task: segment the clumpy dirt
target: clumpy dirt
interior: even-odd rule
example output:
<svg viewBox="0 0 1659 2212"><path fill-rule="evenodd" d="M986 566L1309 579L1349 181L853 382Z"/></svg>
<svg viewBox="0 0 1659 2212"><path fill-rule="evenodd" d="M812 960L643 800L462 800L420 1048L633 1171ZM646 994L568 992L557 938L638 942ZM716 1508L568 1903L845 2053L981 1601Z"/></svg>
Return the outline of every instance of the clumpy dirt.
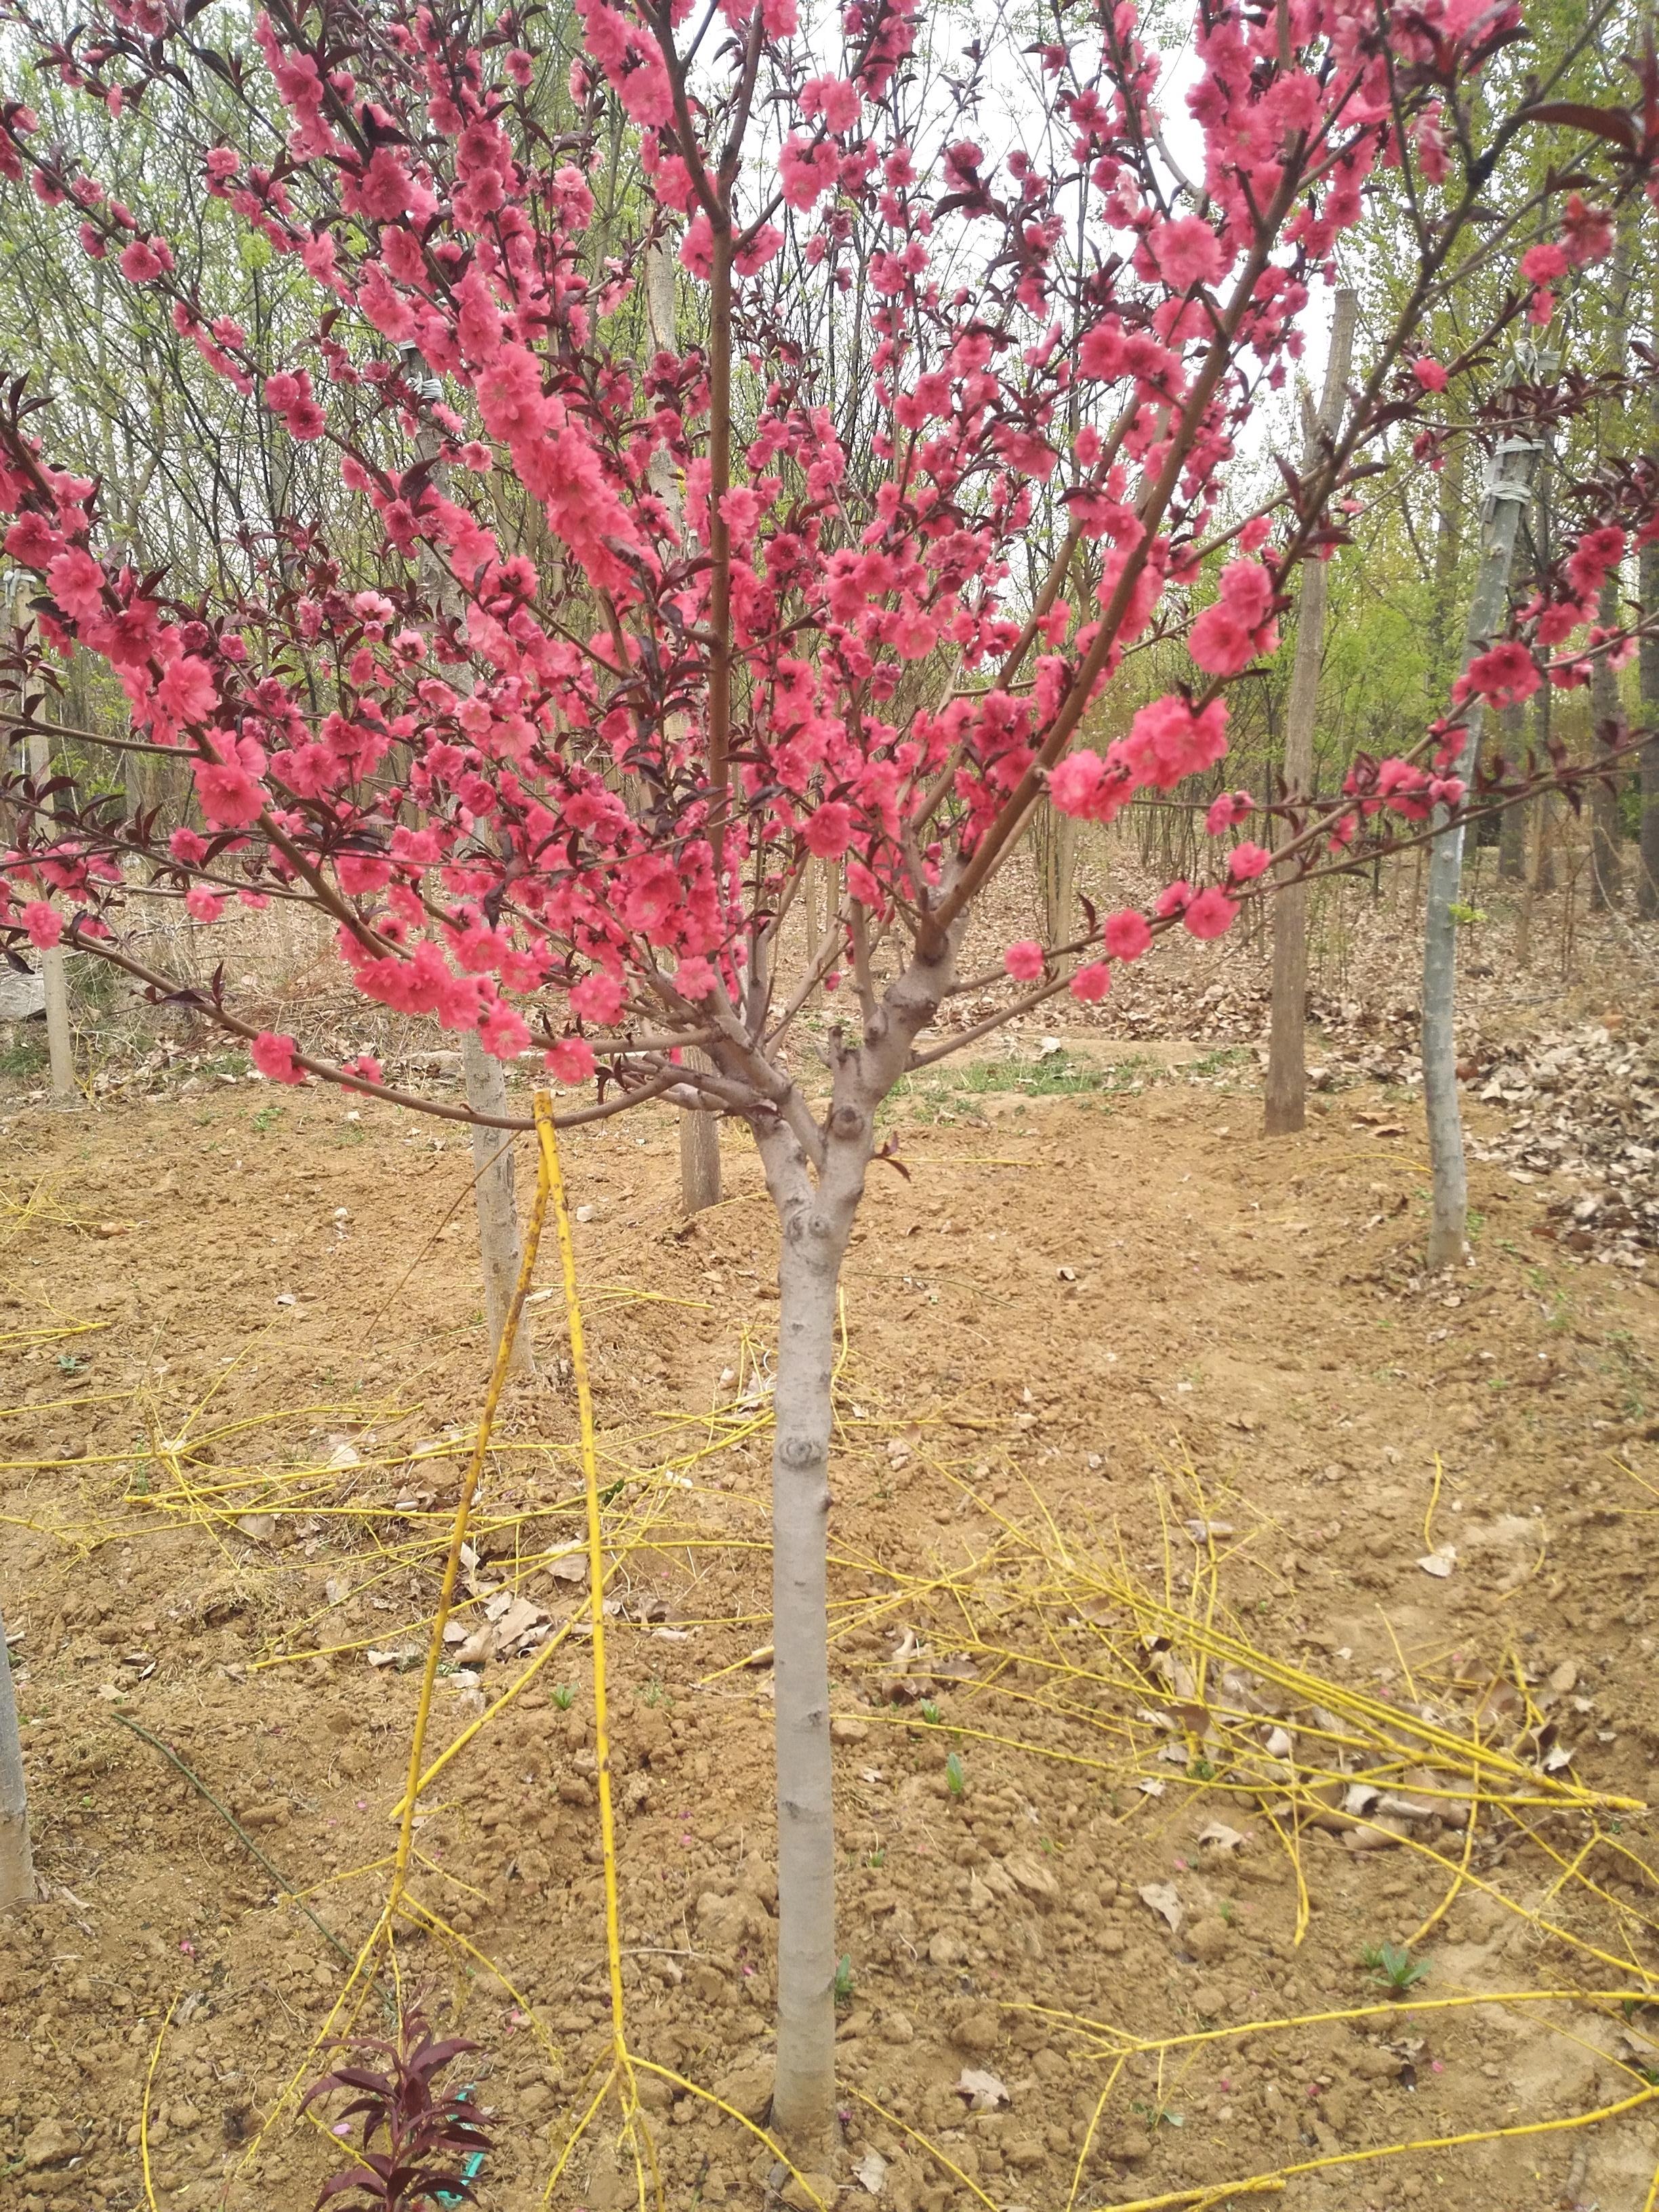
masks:
<svg viewBox="0 0 1659 2212"><path fill-rule="evenodd" d="M1659 1954L1652 1820L1659 1316L1644 1279L1556 1241L1549 1173L1474 1163L1474 1266L1424 1277L1425 1152L1415 1098L1365 1084L1317 1100L1305 1135L1265 1142L1251 1065L1147 1060L1128 1095L912 1097L892 1116L906 1175L878 1166L848 1272L832 1532L839 1845L842 2209L1228 2203L1227 2181L1297 2167L1279 2201L1307 2212L1641 2210L1658 2163ZM46 1900L0 1926L0 2204L28 2212L143 2203L142 2112L158 2205L303 2206L342 2156L283 2094L313 2077L348 1967L290 1893L352 1954L380 1909L437 1572L485 1374L464 1136L411 1115L214 1079L182 1097L63 1116L14 1107L0 1190L0 1559ZM722 1206L683 1220L672 1122L648 1111L567 1140L606 1484L626 2002L635 2048L758 2118L764 2113L775 1955L765 1540L773 1223L753 1155L730 1135ZM441 1748L556 1639L525 1693L478 1734L422 1798L415 1895L451 1929L400 1940L404 1982L482 2049L466 2064L498 2132L477 2183L486 2208L538 2205L609 2036L574 1407L555 1297L534 1307L541 1375L507 1393L433 1734ZM668 2204L762 2205L775 2154L733 2119L647 2075L641 2084ZM1421 1727L1501 1750L1535 1779L1476 1815ZM635 2197L611 2122L578 2148L555 2200L607 2211ZM1352 2161L1351 2154L1553 2120L1639 2100L1595 2126ZM1360 1954L1418 1936L1410 1956L1428 1975L1393 2002ZM131 1722L173 1748L277 1869L276 1878ZM1471 1099L1472 1124L1501 1153L1502 1100ZM1346 1778L1385 1765L1398 1814ZM1338 1778L1311 1798L1297 1760Z"/></svg>

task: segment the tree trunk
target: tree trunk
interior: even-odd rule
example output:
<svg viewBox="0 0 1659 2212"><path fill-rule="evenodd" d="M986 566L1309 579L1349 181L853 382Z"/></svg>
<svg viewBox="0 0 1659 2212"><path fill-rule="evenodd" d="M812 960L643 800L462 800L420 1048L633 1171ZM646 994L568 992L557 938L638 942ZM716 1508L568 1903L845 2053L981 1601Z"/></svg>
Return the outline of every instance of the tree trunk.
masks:
<svg viewBox="0 0 1659 2212"><path fill-rule="evenodd" d="M686 1110L681 1112L679 1133L682 1200L686 1213L694 1213L720 1203L722 1189L718 1121L713 1113ZM686 1050L685 1060L694 1062L701 1058L693 1048Z"/></svg>
<svg viewBox="0 0 1659 2212"><path fill-rule="evenodd" d="M773 2123L792 2143L810 2144L826 2132L834 2100L835 1856L828 1665L827 1534L830 1498L828 1475L837 1289L857 1199L833 1200L822 1187L809 1200L783 1208L780 1270L780 1327L773 1474L773 1576L779 1907L777 2058Z"/></svg>
<svg viewBox="0 0 1659 2212"><path fill-rule="evenodd" d="M1526 872L1527 834L1527 809L1518 804L1507 807L1501 817L1498 874L1500 883L1522 883ZM1505 755L1517 760L1522 753L1524 734L1524 708L1519 705L1505 709L1499 719Z"/></svg>
<svg viewBox="0 0 1659 2212"><path fill-rule="evenodd" d="M1590 859L1589 902L1592 910L1616 909L1620 902L1623 874L1619 787L1624 769L1592 786L1590 795ZM1610 265L1607 330L1608 368L1613 375L1623 375L1628 359L1630 288L1637 240L1632 210L1621 208ZM1591 688L1591 759L1618 743L1622 735L1618 676L1603 653L1594 663ZM1604 465L1625 453L1629 416L1622 406L1606 415L1599 427L1600 458ZM1601 581L1596 617L1604 629L1618 624L1621 575L1617 565Z"/></svg>
<svg viewBox="0 0 1659 2212"><path fill-rule="evenodd" d="M1623 878L1622 840L1617 781L1613 775L1591 786L1589 805L1590 859L1589 902L1593 912L1616 909L1620 901ZM1617 676L1604 653L1595 660L1591 683L1592 758L1604 754L1622 738ZM1616 625L1619 617L1618 573L1616 569L1603 580L1598 598L1597 620L1604 628Z"/></svg>
<svg viewBox="0 0 1659 2212"><path fill-rule="evenodd" d="M689 1215L720 1203L722 1188L717 1123L712 1115L693 1111L683 1112L679 1133L682 1206ZM659 239L647 249L645 274L645 302L649 342L655 351L677 353L677 287L672 242ZM682 516L682 493L672 459L664 447L655 449L649 463L651 487L667 507L678 528ZM811 881L804 887L810 896Z"/></svg>
<svg viewBox="0 0 1659 2212"><path fill-rule="evenodd" d="M73 1045L69 1006L66 954L61 945L42 949L38 956L43 988L52 1097L54 1107L69 1109L82 1103L76 1082ZM17 650L26 655L34 643L37 624L25 594L27 587L20 575L13 580L12 617ZM27 735L26 750L29 777L37 790L44 787L52 775L51 740L43 731L31 730ZM32 720L44 716L46 701L44 689L26 675L20 679L17 698L19 714ZM34 836L40 836L43 826L37 817L33 826Z"/></svg>
<svg viewBox="0 0 1659 2212"><path fill-rule="evenodd" d="M484 1308L492 1353L498 1348L520 1273L520 1253L511 1131L473 1124L471 1133L484 1293ZM463 1054L467 1103L474 1112L503 1118L509 1110L504 1069L501 1061L488 1053L476 1031L465 1032ZM521 1318L509 1361L508 1373L526 1376L535 1372L529 1332Z"/></svg>
<svg viewBox="0 0 1659 2212"><path fill-rule="evenodd" d="M1309 898L1308 885L1298 880L1279 890L1273 907L1273 967L1268 1062L1266 1079L1265 1130L1270 1135L1294 1133L1305 1126L1305 1043ZM1295 648L1285 735L1284 781L1290 794L1310 793L1314 776L1317 700L1328 599L1328 563L1317 559L1303 563ZM1334 436L1340 422L1350 371L1358 294L1345 289L1336 294L1326 375L1316 424L1307 442L1304 467L1316 465L1321 436ZM1287 826L1280 830L1278 842L1291 835Z"/></svg>
<svg viewBox="0 0 1659 2212"><path fill-rule="evenodd" d="M511 1133L474 1125L471 1133L486 1317L492 1352L498 1347L520 1271L520 1260ZM503 1117L508 1109L503 1065L486 1051L476 1030L463 1037L463 1060L467 1103L474 1112ZM440 492L446 489L446 470L439 459L440 444L427 412L441 397L441 389L416 347L403 348L404 372L419 393L422 414L415 444L418 459L432 465L432 483ZM459 593L429 547L423 547L420 556L422 575L437 605L451 614L459 612ZM526 1320L521 1319L510 1356L508 1373L522 1376L535 1373L532 1334ZM465 678L458 672L456 684L466 689Z"/></svg>
<svg viewBox="0 0 1659 2212"><path fill-rule="evenodd" d="M1439 477L1429 661L1430 698L1437 704L1449 690L1452 672L1452 647L1462 539L1462 511L1467 468L1467 441L1461 438L1453 440Z"/></svg>
<svg viewBox="0 0 1659 2212"><path fill-rule="evenodd" d="M1076 873L1077 825L1075 819L1049 809L1038 814L1034 827L1034 848L1039 881L1042 931L1045 945L1053 945L1064 940L1072 907Z"/></svg>
<svg viewBox="0 0 1659 2212"><path fill-rule="evenodd" d="M774 1111L754 1118L754 1133L781 1227L780 1316L773 1466L773 1618L779 1885L778 2014L772 2121L799 2154L813 2154L829 2137L835 2115L835 1844L828 1667L827 1551L831 1398L839 1279L874 1145L877 1109L907 1069L915 1037L933 1020L952 976L962 924L954 923L936 954L918 952L867 1015L860 1048L852 1050L832 1031L833 1090L830 1111L813 1142L819 1154L814 1171L796 1122Z"/></svg>
<svg viewBox="0 0 1659 2212"><path fill-rule="evenodd" d="M5 1638L3 1618L0 1616L0 1910L35 1902L36 1892L28 1826L26 1783L14 1688Z"/></svg>
<svg viewBox="0 0 1659 2212"><path fill-rule="evenodd" d="M1644 742L1639 753L1641 807L1636 898L1638 918L1647 921L1659 920L1659 735ZM1659 722L1659 635L1648 634L1641 641L1639 673L1641 702L1646 722ZM1639 590L1643 613L1650 621L1659 616L1659 544L1651 544L1641 549Z"/></svg>
<svg viewBox="0 0 1659 2212"><path fill-rule="evenodd" d="M1457 1085L1454 1024L1456 968L1456 922L1453 911L1462 888L1462 821L1447 825L1446 811L1436 810L1425 914L1421 1053L1433 1189L1427 1263L1434 1270L1457 1264L1466 1255L1467 1177ZM1542 448L1516 435L1504 441L1490 465L1481 515L1480 565L1468 615L1463 665L1485 648L1501 621L1516 538ZM1467 710L1465 738L1455 771L1468 783L1472 780L1478 755L1482 717L1478 701Z"/></svg>

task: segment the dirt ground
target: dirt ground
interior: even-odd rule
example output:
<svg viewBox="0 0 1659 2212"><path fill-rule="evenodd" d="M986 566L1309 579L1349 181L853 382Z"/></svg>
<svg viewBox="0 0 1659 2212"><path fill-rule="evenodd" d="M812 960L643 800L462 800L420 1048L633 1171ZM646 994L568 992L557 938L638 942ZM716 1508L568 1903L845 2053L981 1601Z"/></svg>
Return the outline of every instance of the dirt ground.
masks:
<svg viewBox="0 0 1659 2212"><path fill-rule="evenodd" d="M918 1091L893 1112L906 1175L878 1168L847 1278L833 1534L844 2209L1255 2203L1225 2184L1294 2167L1279 2200L1297 2212L1531 2212L1553 2206L1644 2212L1659 2156L1658 1883L1653 1828L1659 1316L1649 1284L1544 1235L1550 1180L1474 1165L1474 1266L1424 1279L1425 1152L1416 1099L1367 1084L1317 1098L1304 1136L1267 1143L1249 1058L1143 1046L1097 1089L1068 1097ZM311 2079L348 1967L289 1893L353 1953L379 1911L447 1524L485 1380L464 1133L410 1115L230 1079L231 1060L169 1097L64 1115L0 1098L0 1565L46 1901L0 1926L0 2207L142 2204L141 2113L156 2204L301 2208L342 2157L283 2093ZM672 1122L647 1113L566 1142L603 1443L629 2028L636 2049L753 2114L763 2111L774 1952L765 1583L773 1224L754 1158L730 1134L720 1208L683 1220ZM511 1389L489 1462L459 1645L434 1708L441 1747L556 1639L523 1696L482 1729L422 1799L416 1896L451 1929L400 1941L404 1979L481 2049L471 2073L499 2129L477 2185L500 2212L538 2205L608 2035L574 1415L550 1242L535 1316L541 1375ZM761 2205L774 2155L733 2119L651 2077L642 2086L668 2204ZM607 2128L579 2146L554 2200L609 2211L634 2197ZM1406 1942L1428 1975L1393 2000L1361 1953ZM514 1649L474 1664L506 1592L534 1616ZM172 1747L266 1855L276 1877L131 1722Z"/></svg>

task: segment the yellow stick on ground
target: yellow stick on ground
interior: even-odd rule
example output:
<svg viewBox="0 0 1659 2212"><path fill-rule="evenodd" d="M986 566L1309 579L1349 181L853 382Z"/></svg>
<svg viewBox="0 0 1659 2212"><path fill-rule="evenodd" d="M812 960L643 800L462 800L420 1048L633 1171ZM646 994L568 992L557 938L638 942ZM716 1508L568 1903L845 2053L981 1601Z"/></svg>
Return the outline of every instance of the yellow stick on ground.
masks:
<svg viewBox="0 0 1659 2212"><path fill-rule="evenodd" d="M413 1732L393 1876L386 1908L388 1919L395 1914L406 1887L430 1708L471 1510L532 1279L550 1194L549 1144L551 1133L551 1103L546 1093L537 1092L534 1109L542 1149L537 1188L526 1231L520 1270L497 1348L477 1435L454 1516L441 1591L429 1638Z"/></svg>
<svg viewBox="0 0 1659 2212"><path fill-rule="evenodd" d="M622 1969L606 1684L604 1593L605 1582L598 1481L596 1437L572 1234L550 1099L538 1092L536 1103L537 1135L541 1161L538 1194L544 1184L550 1192L562 1265L573 1373L577 1396L586 1516L596 1758L613 2045L617 2064L628 2069Z"/></svg>
<svg viewBox="0 0 1659 2212"><path fill-rule="evenodd" d="M149 2120L152 2088L167 2031L179 2000L175 1996L158 2031L147 2068L142 2099L139 2128L142 2174L146 2197L152 2212L159 2212L152 2174L149 2151Z"/></svg>

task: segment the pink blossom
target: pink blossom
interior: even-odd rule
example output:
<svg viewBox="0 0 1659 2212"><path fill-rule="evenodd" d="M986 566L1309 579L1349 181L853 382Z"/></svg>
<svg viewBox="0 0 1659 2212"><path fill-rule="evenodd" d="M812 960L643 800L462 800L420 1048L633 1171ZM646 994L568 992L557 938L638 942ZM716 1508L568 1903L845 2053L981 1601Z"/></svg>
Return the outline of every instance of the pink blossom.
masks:
<svg viewBox="0 0 1659 2212"><path fill-rule="evenodd" d="M1568 259L1576 266L1604 259L1612 251L1614 240L1614 222L1610 211L1589 207L1578 192L1570 193L1563 224L1563 242Z"/></svg>
<svg viewBox="0 0 1659 2212"><path fill-rule="evenodd" d="M1244 842L1236 847L1229 856L1228 869L1230 878L1235 882L1246 882L1260 877L1272 866L1273 855L1268 849L1257 843Z"/></svg>
<svg viewBox="0 0 1659 2212"><path fill-rule="evenodd" d="M1413 374L1425 392L1437 393L1445 389L1448 382L1448 371L1440 362L1431 356L1425 356L1418 358L1413 364Z"/></svg>
<svg viewBox="0 0 1659 2212"><path fill-rule="evenodd" d="M607 972L596 969L572 987L569 996L572 1011L580 1017L607 1026L615 1023L622 1014L624 1000L623 987L619 979Z"/></svg>
<svg viewBox="0 0 1659 2212"><path fill-rule="evenodd" d="M1072 994L1081 1004L1094 1004L1103 999L1110 988L1110 970L1106 962L1094 962L1080 967L1073 976L1070 986Z"/></svg>
<svg viewBox="0 0 1659 2212"><path fill-rule="evenodd" d="M105 575L100 563L87 550L72 548L54 556L46 566L46 580L54 599L65 613L78 621L94 620L104 612Z"/></svg>
<svg viewBox="0 0 1659 2212"><path fill-rule="evenodd" d="M1016 981L1027 982L1036 981L1043 973L1044 956L1041 945L1034 940L1020 940L1010 945L1004 954L1004 965L1008 974Z"/></svg>
<svg viewBox="0 0 1659 2212"><path fill-rule="evenodd" d="M4 539L4 549L13 558L29 567L45 570L63 544L62 536L39 514L24 513L9 526Z"/></svg>
<svg viewBox="0 0 1659 2212"><path fill-rule="evenodd" d="M585 1038L572 1036L559 1040L544 1056L549 1071L561 1082L572 1086L584 1083L592 1077L596 1063L591 1047Z"/></svg>
<svg viewBox="0 0 1659 2212"><path fill-rule="evenodd" d="M1153 702L1136 713L1127 738L1119 741L1123 757L1139 781L1166 789L1214 764L1227 750L1225 702L1217 699L1196 714L1187 699L1174 693Z"/></svg>
<svg viewBox="0 0 1659 2212"><path fill-rule="evenodd" d="M206 884L199 883L191 886L185 895L185 903L187 910L195 920L204 924L215 922L221 918L226 903L225 896L215 891Z"/></svg>
<svg viewBox="0 0 1659 2212"><path fill-rule="evenodd" d="M702 1000L714 991L717 980L715 970L708 961L699 955L681 958L673 977L674 987L684 997L695 1001Z"/></svg>
<svg viewBox="0 0 1659 2212"><path fill-rule="evenodd" d="M1249 793L1242 790L1223 794L1212 803L1206 815L1206 832L1212 837L1219 836L1249 817L1255 809L1255 801Z"/></svg>
<svg viewBox="0 0 1659 2212"><path fill-rule="evenodd" d="M854 817L851 808L842 801L828 801L817 807L803 825L802 836L809 850L819 858L836 859L847 851L852 841Z"/></svg>
<svg viewBox="0 0 1659 2212"><path fill-rule="evenodd" d="M1569 264L1566 252L1560 245L1552 242L1540 242L1528 249L1522 257L1520 265L1522 275L1528 283L1536 285L1548 284L1565 272Z"/></svg>
<svg viewBox="0 0 1659 2212"><path fill-rule="evenodd" d="M1258 653L1271 650L1276 641L1276 628L1270 620L1274 586L1270 574L1258 562L1246 560L1230 563L1221 573L1218 601L1200 614L1193 627L1188 647L1194 660L1208 672L1225 677L1237 674Z"/></svg>
<svg viewBox="0 0 1659 2212"><path fill-rule="evenodd" d="M255 1037L250 1048L250 1056L255 1067L270 1080L291 1086L305 1082L305 1071L297 1064L297 1042L291 1035L263 1031Z"/></svg>
<svg viewBox="0 0 1659 2212"><path fill-rule="evenodd" d="M1050 800L1061 813L1074 817L1086 816L1100 785L1104 764L1097 754L1085 750L1072 753L1058 763L1049 774Z"/></svg>
<svg viewBox="0 0 1659 2212"><path fill-rule="evenodd" d="M823 76L808 79L803 86L799 99L800 112L808 118L822 117L828 130L838 136L846 136L857 127L862 110L862 100L857 86L848 80Z"/></svg>
<svg viewBox="0 0 1659 2212"><path fill-rule="evenodd" d="M20 919L31 941L37 948L49 949L59 944L63 934L63 920L58 910L46 901L30 901L22 908Z"/></svg>
<svg viewBox="0 0 1659 2212"><path fill-rule="evenodd" d="M1196 939L1210 939L1220 937L1231 927L1237 914L1237 905L1222 889L1212 887L1200 892L1187 904L1182 914L1183 927Z"/></svg>
<svg viewBox="0 0 1659 2212"><path fill-rule="evenodd" d="M809 211L835 181L836 165L835 149L826 143L812 144L793 132L786 141L779 156L779 171L786 204L802 212Z"/></svg>
<svg viewBox="0 0 1659 2212"><path fill-rule="evenodd" d="M1176 879L1160 890L1153 902L1153 913L1161 919L1170 919L1182 914L1194 896L1192 887L1185 879Z"/></svg>
<svg viewBox="0 0 1659 2212"><path fill-rule="evenodd" d="M1459 687L1465 697L1474 691L1500 710L1522 702L1537 690L1540 679L1530 652L1517 640L1505 640L1471 660Z"/></svg>
<svg viewBox="0 0 1659 2212"><path fill-rule="evenodd" d="M170 253L164 258L161 242L133 238L125 246L119 258L119 265L123 274L135 284L151 282L161 276L172 264Z"/></svg>
<svg viewBox="0 0 1659 2212"><path fill-rule="evenodd" d="M187 724L200 721L211 713L216 702L216 692L210 671L204 661L193 656L185 655L171 665L156 688L156 697L162 707L176 720Z"/></svg>
<svg viewBox="0 0 1659 2212"><path fill-rule="evenodd" d="M521 1017L508 1004L498 1000L493 1004L478 1024L479 1037L485 1051L502 1061L512 1062L530 1048L530 1031Z"/></svg>
<svg viewBox="0 0 1659 2212"><path fill-rule="evenodd" d="M1183 292L1197 285L1214 283L1221 276L1224 266L1221 243L1205 219L1195 215L1156 223L1148 235L1148 247L1160 275L1174 289Z"/></svg>
<svg viewBox="0 0 1659 2212"><path fill-rule="evenodd" d="M1104 948L1109 957L1127 963L1139 959L1149 950L1153 940L1152 930L1142 915L1134 909L1122 909L1107 917L1102 933Z"/></svg>

